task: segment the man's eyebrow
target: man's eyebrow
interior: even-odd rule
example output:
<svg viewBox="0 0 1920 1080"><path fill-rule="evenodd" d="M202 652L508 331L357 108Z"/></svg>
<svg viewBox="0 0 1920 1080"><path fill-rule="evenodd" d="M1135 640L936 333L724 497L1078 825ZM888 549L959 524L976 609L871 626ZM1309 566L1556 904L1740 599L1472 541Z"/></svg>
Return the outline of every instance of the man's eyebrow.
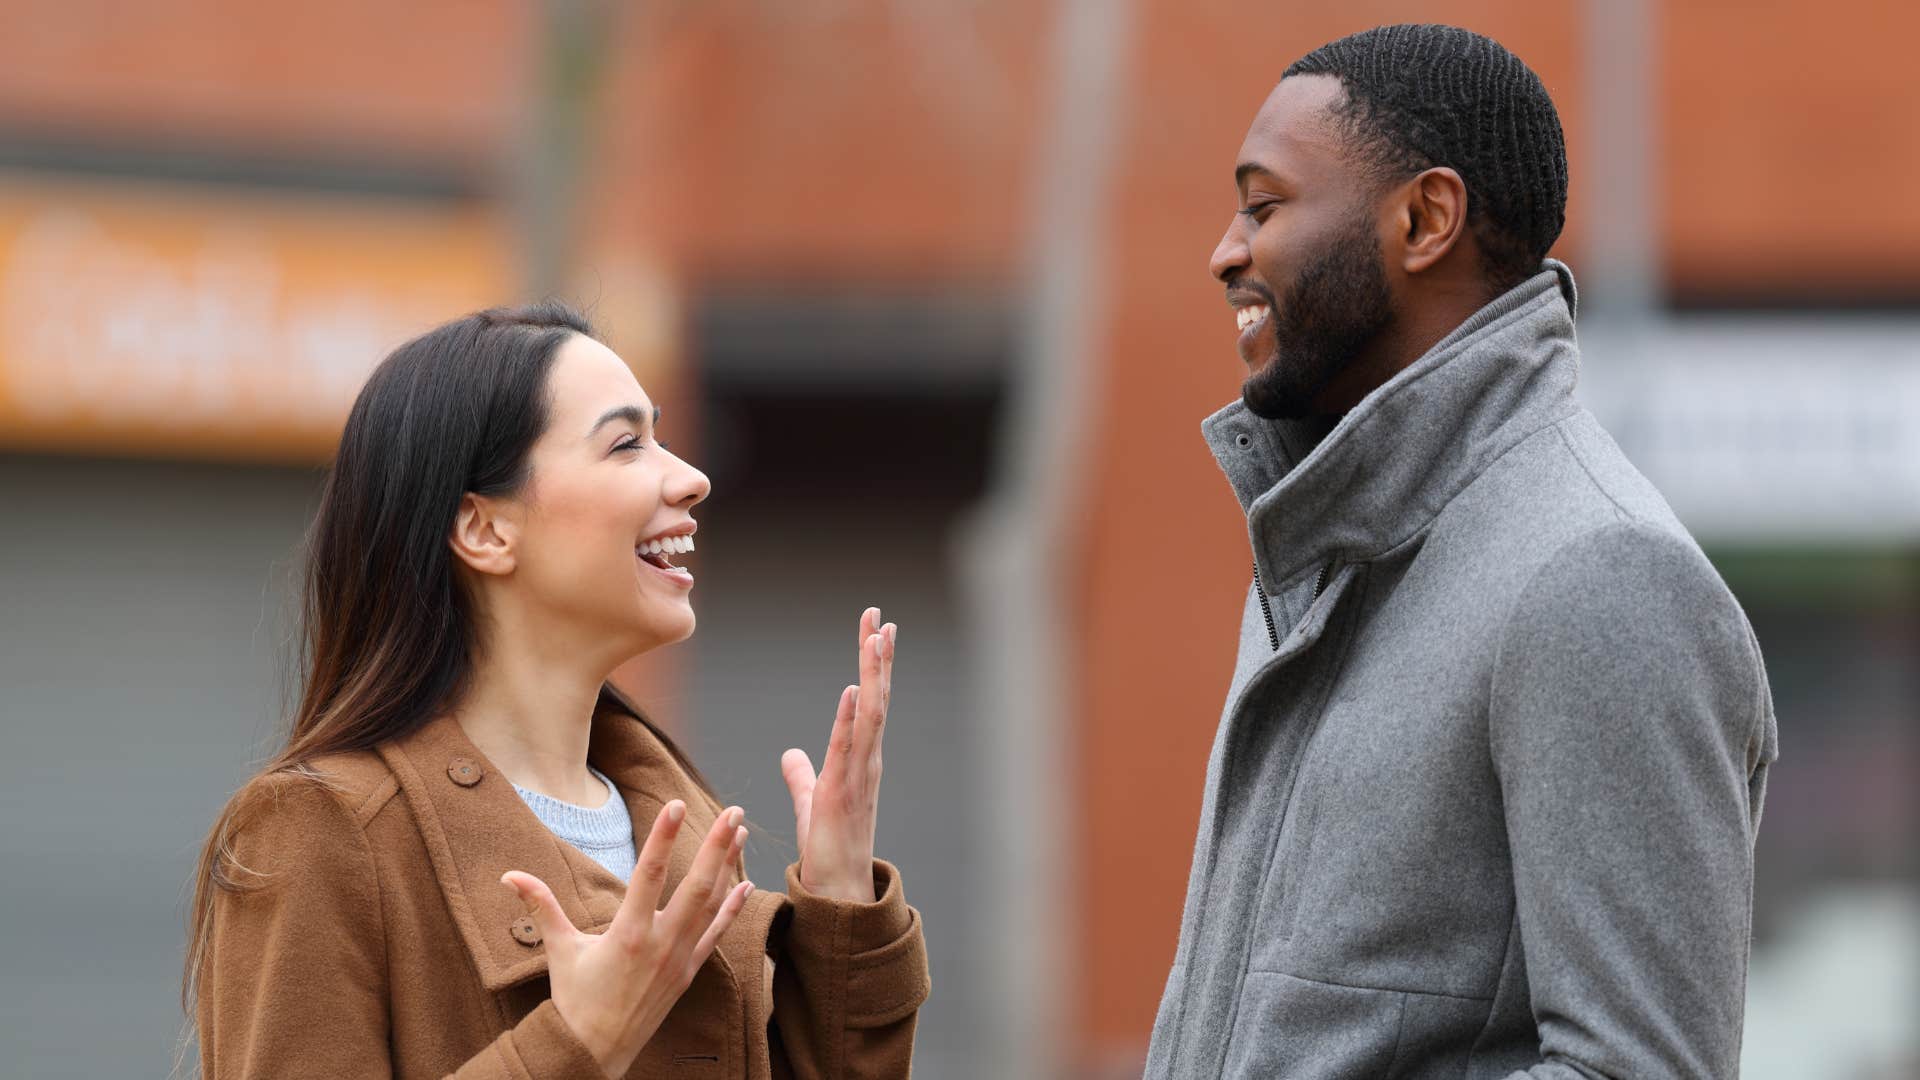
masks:
<svg viewBox="0 0 1920 1080"><path fill-rule="evenodd" d="M1243 188L1248 177L1256 174L1277 182L1281 179L1271 170L1257 162L1242 162L1235 168L1235 182L1237 188Z"/></svg>
<svg viewBox="0 0 1920 1080"><path fill-rule="evenodd" d="M600 416L586 435L590 440L604 425L617 420L624 421L644 429L647 425L647 415L635 405L623 405L609 409ZM656 405L652 412L651 421L654 426L658 425L662 410Z"/></svg>

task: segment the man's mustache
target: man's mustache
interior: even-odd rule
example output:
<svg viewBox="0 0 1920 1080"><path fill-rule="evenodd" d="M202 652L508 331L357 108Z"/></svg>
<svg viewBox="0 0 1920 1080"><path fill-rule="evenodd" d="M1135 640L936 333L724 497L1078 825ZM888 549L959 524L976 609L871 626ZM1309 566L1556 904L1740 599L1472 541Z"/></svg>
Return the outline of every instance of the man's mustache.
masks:
<svg viewBox="0 0 1920 1080"><path fill-rule="evenodd" d="M1243 278L1235 278L1226 282L1225 292L1229 304L1233 304L1236 294L1251 294L1260 297L1270 309L1277 307L1273 294L1263 286L1248 281Z"/></svg>

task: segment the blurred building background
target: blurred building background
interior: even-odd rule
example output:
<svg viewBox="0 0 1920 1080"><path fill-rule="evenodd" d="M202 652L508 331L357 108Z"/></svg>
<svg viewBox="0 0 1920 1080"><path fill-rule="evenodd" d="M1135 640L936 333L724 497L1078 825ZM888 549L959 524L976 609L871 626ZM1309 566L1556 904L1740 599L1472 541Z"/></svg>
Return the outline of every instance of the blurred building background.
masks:
<svg viewBox="0 0 1920 1080"><path fill-rule="evenodd" d="M1574 175L1563 256L1582 279L1587 399L1699 537L1753 618L1769 665L1783 738L1760 843L1745 1074L1760 1080L1920 1076L1920 663L1920 204L1906 191L1920 161L1915 8L1872 0L1446 0L1339 4L1170 0L551 0L545 3L0 0L0 751L1 1073L25 1077L162 1076L172 1061L186 876L211 814L272 746L285 707L297 548L337 426L366 371L409 334L474 307L556 292L589 307L716 484L703 516L699 636L620 676L773 837L792 836L778 753L823 743L860 607L875 602L903 627L880 842L926 916L937 989L923 1014L917 1074L931 1079L1136 1076L1177 929L1207 750L1229 671L1248 557L1242 519L1197 435L1198 419L1238 393L1231 320L1205 262L1234 205L1230 170L1247 122L1287 61L1330 38L1385 21L1452 21L1496 36L1538 70L1561 108ZM749 855L764 882L792 855L774 838Z"/></svg>

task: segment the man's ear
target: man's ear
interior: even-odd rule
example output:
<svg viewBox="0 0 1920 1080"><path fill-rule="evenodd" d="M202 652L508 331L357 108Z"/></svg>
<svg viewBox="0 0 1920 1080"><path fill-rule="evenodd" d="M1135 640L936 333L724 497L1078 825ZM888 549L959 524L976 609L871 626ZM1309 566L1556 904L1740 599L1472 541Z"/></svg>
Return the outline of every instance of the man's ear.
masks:
<svg viewBox="0 0 1920 1080"><path fill-rule="evenodd" d="M1463 179L1451 167L1435 167L1422 172L1404 184L1398 210L1401 240L1400 261L1404 273L1415 274L1427 270L1442 259L1459 243L1466 226L1468 195Z"/></svg>
<svg viewBox="0 0 1920 1080"><path fill-rule="evenodd" d="M508 507L500 501L469 492L463 494L447 541L458 559L475 572L493 575L507 575L515 569L516 560L517 522L506 512Z"/></svg>

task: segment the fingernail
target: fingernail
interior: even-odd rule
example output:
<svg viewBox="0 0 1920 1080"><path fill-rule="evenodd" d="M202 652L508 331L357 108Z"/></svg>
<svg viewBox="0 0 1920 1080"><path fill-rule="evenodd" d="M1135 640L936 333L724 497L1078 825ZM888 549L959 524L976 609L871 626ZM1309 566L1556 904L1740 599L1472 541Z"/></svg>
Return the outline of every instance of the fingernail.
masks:
<svg viewBox="0 0 1920 1080"><path fill-rule="evenodd" d="M729 824L738 828L744 816L744 811L739 808L732 808L729 812L728 816Z"/></svg>
<svg viewBox="0 0 1920 1080"><path fill-rule="evenodd" d="M888 642L891 646L897 639L897 624L888 624L886 628L886 634Z"/></svg>
<svg viewBox="0 0 1920 1080"><path fill-rule="evenodd" d="M674 823L678 823L684 818L685 810L685 805L677 799L669 803L666 809L668 820Z"/></svg>
<svg viewBox="0 0 1920 1080"><path fill-rule="evenodd" d="M750 895L754 890L756 886L749 880L744 883L745 885L743 896Z"/></svg>
<svg viewBox="0 0 1920 1080"><path fill-rule="evenodd" d="M747 830L743 827L737 827L734 838L734 844L744 847L747 840Z"/></svg>
<svg viewBox="0 0 1920 1080"><path fill-rule="evenodd" d="M872 609L872 621L875 626L881 625L883 618L882 610L877 606Z"/></svg>

